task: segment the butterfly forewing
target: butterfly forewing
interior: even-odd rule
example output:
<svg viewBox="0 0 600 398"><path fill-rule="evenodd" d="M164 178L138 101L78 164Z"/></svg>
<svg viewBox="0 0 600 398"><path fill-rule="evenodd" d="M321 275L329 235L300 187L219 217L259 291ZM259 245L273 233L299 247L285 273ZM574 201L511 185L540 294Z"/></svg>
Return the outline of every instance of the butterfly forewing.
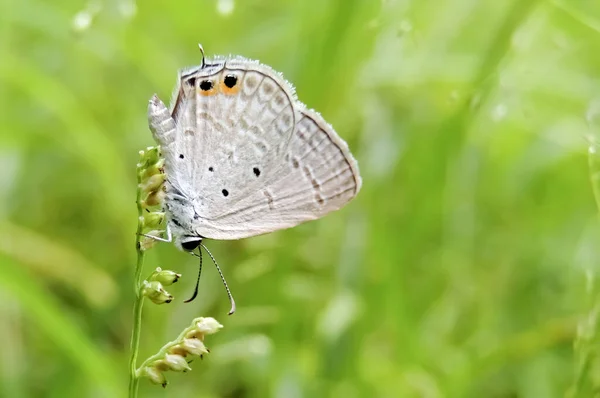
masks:
<svg viewBox="0 0 600 398"><path fill-rule="evenodd" d="M274 78L262 72L257 64L249 64L253 69L231 68L227 67L216 76L212 77L215 87L218 83L218 92L206 95L200 88L197 95L197 129L202 132L199 138L203 149L193 157L199 161L201 171L196 174L194 180L195 192L199 193L198 212L203 219L214 219L260 188L275 171L294 129L295 112L291 97L282 89ZM236 84L229 89L223 82L229 78L236 78ZM279 100L274 100L275 94Z"/></svg>

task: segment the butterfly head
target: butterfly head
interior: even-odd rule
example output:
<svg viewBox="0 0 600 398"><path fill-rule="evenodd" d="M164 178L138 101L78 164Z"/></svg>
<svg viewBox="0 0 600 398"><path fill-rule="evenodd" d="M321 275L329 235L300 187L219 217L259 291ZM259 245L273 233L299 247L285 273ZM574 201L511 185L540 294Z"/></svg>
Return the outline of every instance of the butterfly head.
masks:
<svg viewBox="0 0 600 398"><path fill-rule="evenodd" d="M202 237L192 236L183 236L185 237L181 237L178 241L176 238L176 244L181 250L185 251L190 252L194 251L197 247L199 247L202 241Z"/></svg>

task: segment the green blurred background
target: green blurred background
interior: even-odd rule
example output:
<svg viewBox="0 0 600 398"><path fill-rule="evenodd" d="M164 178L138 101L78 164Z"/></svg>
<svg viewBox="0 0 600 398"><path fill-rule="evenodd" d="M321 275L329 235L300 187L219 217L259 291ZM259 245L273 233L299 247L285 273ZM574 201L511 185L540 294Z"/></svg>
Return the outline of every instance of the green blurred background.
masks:
<svg viewBox="0 0 600 398"><path fill-rule="evenodd" d="M147 253L145 276L157 265L183 273L183 281L169 288L177 299L169 305L144 307L140 361L178 334L195 316L214 316L226 327L206 341L212 353L186 374L167 373L170 383L166 391L142 379L140 397L456 397L531 398L563 397L568 389L577 397L593 397L600 383L597 351L599 228L588 163L588 146L600 129L600 6L597 1L359 0L78 1L6 0L0 6L0 393L1 397L121 397L127 392L129 342L132 320L135 227L135 169L139 150L153 144L146 122L146 103L153 93L168 99L180 67L200 63L199 42L209 54L240 54L273 66L296 85L300 100L319 110L349 144L359 163L365 184L358 198L340 212L290 230L235 242L206 241L222 266L238 304L238 313L227 318L228 302L214 267L205 266L199 297L189 305L181 302L191 294L197 270L197 260L165 243Z"/></svg>

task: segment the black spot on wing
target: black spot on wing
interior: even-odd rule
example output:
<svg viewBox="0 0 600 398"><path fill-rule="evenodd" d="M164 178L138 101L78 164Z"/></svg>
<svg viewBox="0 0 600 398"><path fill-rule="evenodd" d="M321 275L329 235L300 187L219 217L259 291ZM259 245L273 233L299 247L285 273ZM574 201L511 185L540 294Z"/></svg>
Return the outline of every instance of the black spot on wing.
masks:
<svg viewBox="0 0 600 398"><path fill-rule="evenodd" d="M237 81L237 77L234 75L227 75L224 80L224 84L229 88L233 88L236 85Z"/></svg>
<svg viewBox="0 0 600 398"><path fill-rule="evenodd" d="M208 91L212 89L213 88L213 84L212 81L208 80L205 80L200 83L200 89L204 91Z"/></svg>

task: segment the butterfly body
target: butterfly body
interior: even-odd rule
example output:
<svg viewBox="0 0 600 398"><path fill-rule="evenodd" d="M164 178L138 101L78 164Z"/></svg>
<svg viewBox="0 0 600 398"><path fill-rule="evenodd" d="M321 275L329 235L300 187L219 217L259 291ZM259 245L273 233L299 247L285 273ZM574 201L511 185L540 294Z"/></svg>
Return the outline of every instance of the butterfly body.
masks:
<svg viewBox="0 0 600 398"><path fill-rule="evenodd" d="M167 175L165 205L169 228L179 248L191 247L203 238L225 240L245 238L291 227L303 222L319 218L332 211L340 208L356 196L362 185L358 167L346 144L318 113L309 109L297 99L293 87L280 74L269 67L241 57L219 57L203 62L201 66L181 70L170 109L155 95L150 101L148 112L150 128L157 143L161 146Z"/></svg>

